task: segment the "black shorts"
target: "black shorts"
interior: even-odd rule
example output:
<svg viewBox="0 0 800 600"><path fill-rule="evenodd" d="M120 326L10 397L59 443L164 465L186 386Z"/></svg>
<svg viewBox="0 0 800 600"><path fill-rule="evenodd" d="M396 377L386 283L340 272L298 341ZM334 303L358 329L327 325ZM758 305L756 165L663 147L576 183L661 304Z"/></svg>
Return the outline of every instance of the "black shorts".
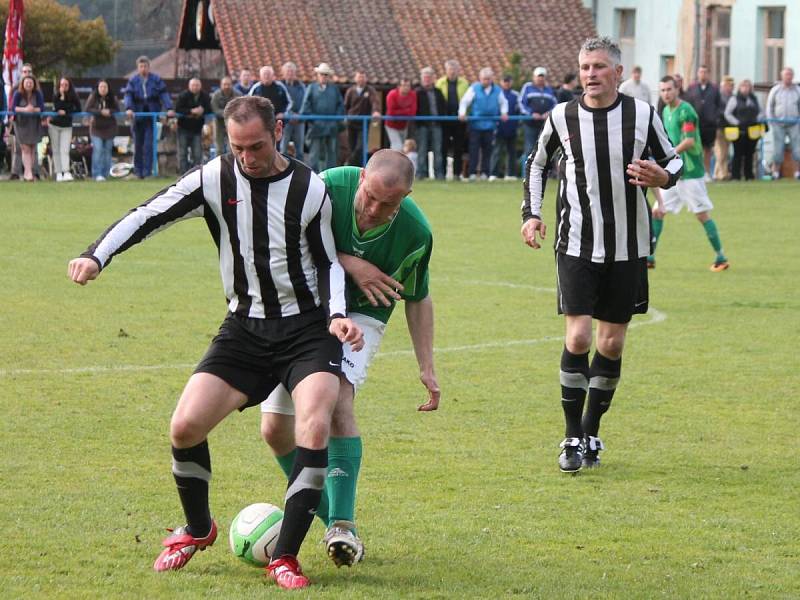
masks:
<svg viewBox="0 0 800 600"><path fill-rule="evenodd" d="M716 125L712 127L700 127L700 133L701 143L703 148L710 148L714 146L716 139L717 130Z"/></svg>
<svg viewBox="0 0 800 600"><path fill-rule="evenodd" d="M329 333L324 312L319 309L312 312L275 319L250 318L230 313L226 317L206 353L196 368L195 373L209 373L219 377L248 397L248 402L239 410L260 404L280 382L291 392L298 383L308 375L318 372L328 372L338 376L341 372L342 346L338 339Z"/></svg>
<svg viewBox="0 0 800 600"><path fill-rule="evenodd" d="M568 315L590 315L596 319L619 324L628 323L634 314L645 314L648 309L648 279L646 258L639 258L627 261L596 263L589 260L556 253L557 277L558 313Z"/></svg>

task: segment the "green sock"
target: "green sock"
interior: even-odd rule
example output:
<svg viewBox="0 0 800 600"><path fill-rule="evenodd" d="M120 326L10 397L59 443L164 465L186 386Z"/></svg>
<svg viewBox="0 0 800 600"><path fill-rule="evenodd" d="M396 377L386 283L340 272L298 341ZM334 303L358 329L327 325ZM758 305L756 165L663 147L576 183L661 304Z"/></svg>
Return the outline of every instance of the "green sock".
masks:
<svg viewBox="0 0 800 600"><path fill-rule="evenodd" d="M652 218L652 254L648 256L648 260L653 261L658 241L663 229L664 220L660 219Z"/></svg>
<svg viewBox="0 0 800 600"><path fill-rule="evenodd" d="M717 260L722 261L726 260L722 250L722 245L718 230L713 219L708 219L703 225L704 228L709 241L717 255Z"/></svg>
<svg viewBox="0 0 800 600"><path fill-rule="evenodd" d="M290 477L293 470L297 449L295 448L287 454L283 456L275 456L276 459L287 478ZM328 495L325 489L323 489L321 499L316 514L327 528L329 508L329 502Z"/></svg>
<svg viewBox="0 0 800 600"><path fill-rule="evenodd" d="M329 441L328 453L329 461L325 489L330 500L329 527L334 521L343 520L355 522L355 506L357 481L362 457L362 441L360 437L331 437Z"/></svg>

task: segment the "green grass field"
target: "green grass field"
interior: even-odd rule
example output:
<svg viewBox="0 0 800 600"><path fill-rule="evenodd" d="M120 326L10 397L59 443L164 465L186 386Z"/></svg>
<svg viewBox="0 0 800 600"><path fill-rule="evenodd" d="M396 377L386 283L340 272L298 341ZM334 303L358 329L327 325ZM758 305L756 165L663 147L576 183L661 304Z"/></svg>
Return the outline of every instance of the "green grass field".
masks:
<svg viewBox="0 0 800 600"><path fill-rule="evenodd" d="M760 183L710 185L716 219L733 268L718 275L707 270L713 256L700 226L686 213L668 218L651 281L651 314L636 318L627 343L621 384L601 432L607 446L601 469L572 477L558 472L557 459L563 428L557 375L564 322L555 313L553 256L551 250L531 251L519 239L520 184L419 184L414 194L436 231L431 289L436 305L437 370L444 397L437 414L415 412L424 399L402 313L398 311L357 405L365 446L357 514L368 558L354 569L336 570L319 543L324 529L315 522L300 557L314 584L307 595L322 598L796 598L800 596L800 463L796 455L800 256L796 235L800 184ZM221 526L219 541L179 573L155 574L151 567L166 527L183 523L170 469L168 421L182 387L225 314L214 246L201 220L182 223L118 257L97 281L82 289L66 280L66 265L110 223L165 184L161 182L0 184L3 225L0 330L0 585L2 598L244 598L281 596L258 570L239 561L227 548L227 525L242 507L258 500L282 504L285 481L258 434L259 414L254 410L232 416L210 435L213 466L212 509ZM553 238L553 190L545 212Z"/></svg>

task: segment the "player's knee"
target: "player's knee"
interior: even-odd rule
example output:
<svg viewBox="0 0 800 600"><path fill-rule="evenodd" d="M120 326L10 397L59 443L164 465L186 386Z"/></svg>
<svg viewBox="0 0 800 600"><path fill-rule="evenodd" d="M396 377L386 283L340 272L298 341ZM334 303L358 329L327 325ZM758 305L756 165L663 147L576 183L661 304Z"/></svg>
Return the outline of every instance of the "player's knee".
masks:
<svg viewBox="0 0 800 600"><path fill-rule="evenodd" d="M568 351L573 354L583 354L589 351L591 346L592 338L591 330L588 331L590 332L578 331L569 332L566 337L565 342Z"/></svg>
<svg viewBox="0 0 800 600"><path fill-rule="evenodd" d="M325 447L330 436L330 425L331 421L330 417L318 412L302 419L298 419L295 434L297 445L309 448L320 448Z"/></svg>
<svg viewBox="0 0 800 600"><path fill-rule="evenodd" d="M619 358L622 354L625 338L625 334L611 334L613 335L598 336L597 345L597 350L605 357L615 360Z"/></svg>
<svg viewBox="0 0 800 600"><path fill-rule="evenodd" d="M203 441L206 437L207 433L196 423L182 416L174 415L170 424L170 438L173 446L179 448L187 448L192 447Z"/></svg>
<svg viewBox="0 0 800 600"><path fill-rule="evenodd" d="M286 424L274 419L264 418L261 423L261 434L262 438L270 447L277 456L283 456L295 448L294 432L290 424L287 428Z"/></svg>

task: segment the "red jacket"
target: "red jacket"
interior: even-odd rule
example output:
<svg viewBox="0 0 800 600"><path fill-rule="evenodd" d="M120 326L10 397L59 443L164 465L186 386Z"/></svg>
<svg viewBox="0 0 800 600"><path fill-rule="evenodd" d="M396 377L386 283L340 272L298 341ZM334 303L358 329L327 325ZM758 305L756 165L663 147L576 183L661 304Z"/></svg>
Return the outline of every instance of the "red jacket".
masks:
<svg viewBox="0 0 800 600"><path fill-rule="evenodd" d="M417 97L415 92L411 89L404 97L400 94L398 88L390 90L386 98L386 116L412 116L416 115L417 109ZM389 120L384 122L385 126L393 129L402 130L406 128L408 121Z"/></svg>

